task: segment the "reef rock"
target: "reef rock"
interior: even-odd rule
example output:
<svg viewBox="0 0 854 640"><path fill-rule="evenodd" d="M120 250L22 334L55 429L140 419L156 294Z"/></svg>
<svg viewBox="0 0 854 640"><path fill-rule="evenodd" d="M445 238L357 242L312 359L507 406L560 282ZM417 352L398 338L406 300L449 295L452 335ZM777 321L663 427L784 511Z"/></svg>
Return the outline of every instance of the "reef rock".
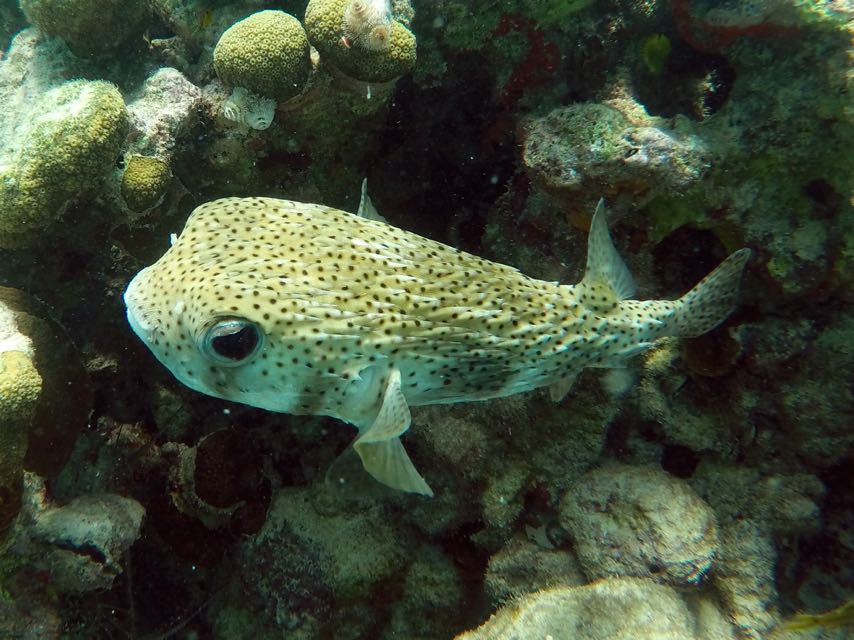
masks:
<svg viewBox="0 0 854 640"><path fill-rule="evenodd" d="M545 590L526 596L501 609L479 628L457 636L456 640L529 640L533 638L559 640L699 640L696 623L690 610L674 589L646 580L634 578L611 578L580 587Z"/></svg>
<svg viewBox="0 0 854 640"><path fill-rule="evenodd" d="M617 212L641 206L659 193L682 190L698 181L704 175L708 161L708 150L685 121L677 128L669 128L663 121L633 112L628 114L606 103L587 102L556 108L545 116L531 120L525 125L522 158L526 170L541 189L573 210L592 211L600 196L608 198L609 208Z"/></svg>
<svg viewBox="0 0 854 640"><path fill-rule="evenodd" d="M686 483L658 469L641 467L611 466L594 470L581 478L565 495L560 506L560 523L573 536L579 561L590 579L611 576L640 576L676 586L688 586L698 583L711 567L717 551L718 541L716 519L712 510Z"/></svg>
<svg viewBox="0 0 854 640"><path fill-rule="evenodd" d="M122 570L123 556L138 537L145 511L141 504L135 500L114 494L83 495L62 506L55 505L47 498L43 481L35 474L27 474L22 524L16 535L15 551L30 558L33 567L49 572L53 584L60 592L77 593L109 588Z"/></svg>

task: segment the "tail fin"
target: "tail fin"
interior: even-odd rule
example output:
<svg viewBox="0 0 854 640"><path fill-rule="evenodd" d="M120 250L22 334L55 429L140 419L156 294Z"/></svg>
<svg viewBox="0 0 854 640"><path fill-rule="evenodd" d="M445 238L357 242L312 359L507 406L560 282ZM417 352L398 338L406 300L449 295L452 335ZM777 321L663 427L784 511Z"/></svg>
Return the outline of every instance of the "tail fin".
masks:
<svg viewBox="0 0 854 640"><path fill-rule="evenodd" d="M751 254L749 249L743 248L733 253L708 275L677 301L678 306L672 326L674 335L681 337L694 337L706 333L722 322L733 310L737 301L740 277Z"/></svg>

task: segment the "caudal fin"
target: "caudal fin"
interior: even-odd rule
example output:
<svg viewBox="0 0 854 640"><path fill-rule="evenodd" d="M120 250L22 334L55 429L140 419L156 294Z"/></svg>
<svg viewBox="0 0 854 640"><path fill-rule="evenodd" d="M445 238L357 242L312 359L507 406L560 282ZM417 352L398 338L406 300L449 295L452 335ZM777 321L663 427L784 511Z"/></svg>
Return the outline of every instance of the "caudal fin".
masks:
<svg viewBox="0 0 854 640"><path fill-rule="evenodd" d="M726 319L736 306L741 275L751 253L749 249L743 248L733 253L708 275L677 301L677 308L672 326L672 334L681 337L693 337L701 335L709 331Z"/></svg>

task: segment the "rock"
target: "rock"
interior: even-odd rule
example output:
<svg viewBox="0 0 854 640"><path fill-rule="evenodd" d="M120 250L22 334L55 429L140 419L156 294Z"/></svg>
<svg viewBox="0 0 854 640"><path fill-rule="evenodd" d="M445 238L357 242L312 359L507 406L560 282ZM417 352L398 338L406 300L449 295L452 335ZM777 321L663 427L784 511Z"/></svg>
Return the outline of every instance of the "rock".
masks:
<svg viewBox="0 0 854 640"><path fill-rule="evenodd" d="M53 505L47 498L43 481L33 474L27 474L25 504L22 524L16 535L15 551L29 557L34 568L49 572L53 584L60 592L79 593L110 588L114 580L123 570L124 555L139 536L145 509L135 500L114 494L98 494L81 496L62 506Z"/></svg>
<svg viewBox="0 0 854 640"><path fill-rule="evenodd" d="M698 640L692 614L674 589L648 580L633 578L611 578L580 587L551 589L530 594L501 609L479 628L459 635L456 640L608 640Z"/></svg>
<svg viewBox="0 0 854 640"><path fill-rule="evenodd" d="M706 170L708 152L704 143L687 128L683 131L669 128L662 120L624 112L606 103L587 102L556 108L545 116L531 120L525 125L522 158L526 170L537 185L573 211L592 212L599 197L607 196L609 208L618 212L643 205L659 193L682 190L697 182Z"/></svg>
<svg viewBox="0 0 854 640"><path fill-rule="evenodd" d="M485 590L492 602L502 604L514 598L539 590L580 586L585 582L581 569L576 558L568 551L540 546L528 539L517 536L490 558L485 578Z"/></svg>
<svg viewBox="0 0 854 640"><path fill-rule="evenodd" d="M582 477L565 495L560 506L561 525L574 537L574 549L589 579L613 576L630 576L647 577L663 583L683 587L698 584L712 566L718 547L716 518L712 510L686 483L658 469L642 467L610 466L597 469Z"/></svg>

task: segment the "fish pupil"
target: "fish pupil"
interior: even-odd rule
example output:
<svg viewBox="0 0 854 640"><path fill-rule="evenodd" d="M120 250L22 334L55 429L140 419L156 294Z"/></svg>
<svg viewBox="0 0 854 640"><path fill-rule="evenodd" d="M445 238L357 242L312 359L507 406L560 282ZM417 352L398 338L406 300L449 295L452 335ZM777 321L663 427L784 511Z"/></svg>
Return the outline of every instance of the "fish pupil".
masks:
<svg viewBox="0 0 854 640"><path fill-rule="evenodd" d="M211 345L215 352L224 358L237 362L245 359L252 354L258 344L259 338L258 333L256 328L252 326L246 326L230 333L214 336L211 341Z"/></svg>

